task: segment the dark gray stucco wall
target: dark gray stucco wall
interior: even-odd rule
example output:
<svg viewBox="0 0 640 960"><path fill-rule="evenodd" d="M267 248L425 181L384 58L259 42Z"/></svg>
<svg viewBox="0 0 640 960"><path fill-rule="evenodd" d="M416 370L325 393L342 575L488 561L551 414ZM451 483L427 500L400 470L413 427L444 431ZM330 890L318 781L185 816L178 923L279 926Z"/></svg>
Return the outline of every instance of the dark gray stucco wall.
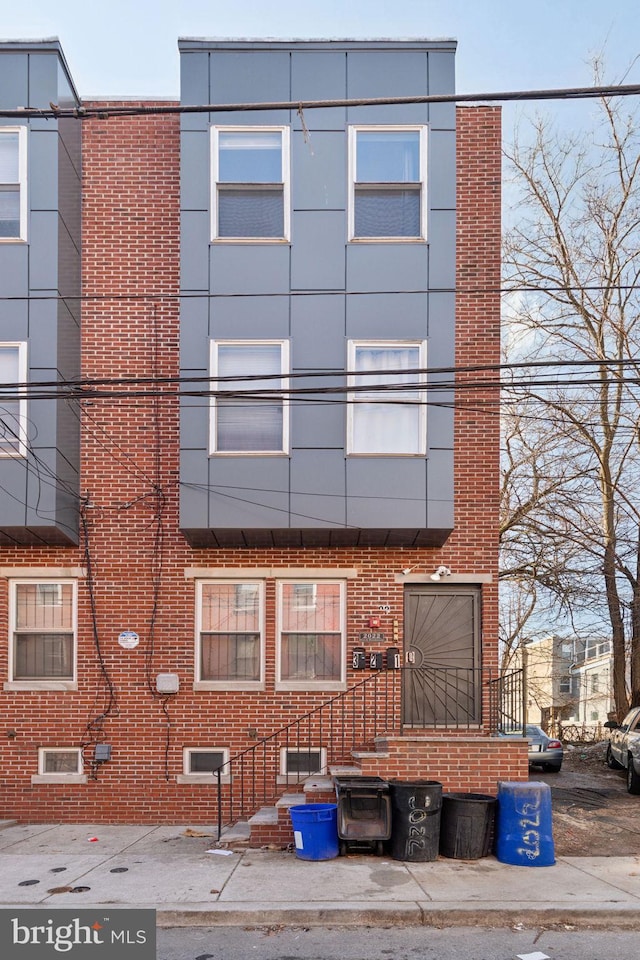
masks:
<svg viewBox="0 0 640 960"><path fill-rule="evenodd" d="M0 242L0 341L27 341L28 384L57 382L76 378L80 371L81 124L75 120L33 119L27 122L27 175L28 221L26 242ZM0 457L0 484L9 495L0 498L0 542L24 544L76 544L78 537L79 422L76 410L67 401L29 399L27 414L28 452L26 457ZM67 105L78 101L57 41L0 44L0 104L5 107ZM0 125L15 126L15 122L1 120Z"/></svg>
<svg viewBox="0 0 640 960"><path fill-rule="evenodd" d="M428 367L453 367L455 326L455 105L410 104L307 109L302 113L281 110L184 114L182 126L182 291L181 360L182 376L207 376L211 338L284 338L290 341L291 370L304 386L329 385L344 383L338 372L347 370L347 342L352 339L426 339ZM208 446L209 410L203 401L189 400L184 403L181 429L182 469L181 527L193 543L375 542L438 543L453 529L453 418L450 393L442 393L428 410L427 457L345 457L345 406L310 400L292 406L290 457L210 457ZM450 42L231 42L181 41L182 104L266 102L387 97L454 92L454 44ZM291 243L210 243L210 128L212 124L291 125ZM428 242L349 243L347 221L347 129L355 124L428 124Z"/></svg>

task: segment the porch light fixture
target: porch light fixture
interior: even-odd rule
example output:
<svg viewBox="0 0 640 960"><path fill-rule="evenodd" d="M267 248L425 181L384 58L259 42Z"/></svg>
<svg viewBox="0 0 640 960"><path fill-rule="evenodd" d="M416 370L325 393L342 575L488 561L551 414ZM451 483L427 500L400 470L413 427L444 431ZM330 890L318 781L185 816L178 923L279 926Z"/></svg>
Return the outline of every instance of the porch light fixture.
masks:
<svg viewBox="0 0 640 960"><path fill-rule="evenodd" d="M436 570L433 574L430 575L430 579L433 581L440 581L442 578L451 576L452 572L447 566L441 565Z"/></svg>

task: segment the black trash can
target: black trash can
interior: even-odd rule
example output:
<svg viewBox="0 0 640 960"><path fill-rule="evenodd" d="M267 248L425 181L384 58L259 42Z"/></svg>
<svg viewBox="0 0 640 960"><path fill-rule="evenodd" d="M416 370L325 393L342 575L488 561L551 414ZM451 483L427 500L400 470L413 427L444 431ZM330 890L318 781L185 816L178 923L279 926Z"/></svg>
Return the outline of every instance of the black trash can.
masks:
<svg viewBox="0 0 640 960"><path fill-rule="evenodd" d="M390 855L397 860L416 862L434 861L438 856L441 812L442 804L442 784L436 781L422 780L413 782L389 781L392 824L389 848Z"/></svg>
<svg viewBox="0 0 640 960"><path fill-rule="evenodd" d="M493 843L496 801L494 796L476 793L451 793L443 795L440 831L440 852L444 857L460 859L478 859L486 856L490 853Z"/></svg>

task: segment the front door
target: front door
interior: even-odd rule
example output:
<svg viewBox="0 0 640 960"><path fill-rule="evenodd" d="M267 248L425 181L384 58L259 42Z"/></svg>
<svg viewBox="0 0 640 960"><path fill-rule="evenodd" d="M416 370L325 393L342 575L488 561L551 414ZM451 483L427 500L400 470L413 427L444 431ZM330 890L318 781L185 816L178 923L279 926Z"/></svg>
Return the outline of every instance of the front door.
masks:
<svg viewBox="0 0 640 960"><path fill-rule="evenodd" d="M405 588L404 623L403 725L417 727L469 725L479 723L481 718L480 637L480 606L481 592L479 587L435 584L413 584Z"/></svg>

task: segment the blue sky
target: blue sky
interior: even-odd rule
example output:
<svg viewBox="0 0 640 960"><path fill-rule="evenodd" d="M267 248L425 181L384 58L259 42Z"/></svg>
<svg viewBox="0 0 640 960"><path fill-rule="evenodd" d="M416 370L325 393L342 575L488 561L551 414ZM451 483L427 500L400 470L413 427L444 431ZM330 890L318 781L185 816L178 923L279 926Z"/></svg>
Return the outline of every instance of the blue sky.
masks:
<svg viewBox="0 0 640 960"><path fill-rule="evenodd" d="M458 40L457 83L458 92L484 92L517 89L586 85L590 83L589 58L595 53L605 50L608 80L619 80L640 51L637 0L472 0L324 0L315 3L302 0L143 0L112 0L106 5L87 0L25 0L21 3L4 3L0 25L3 39L29 39L59 36L80 96L178 96L179 86L177 37L431 37L454 37ZM627 82L640 82L640 61L633 66Z"/></svg>

